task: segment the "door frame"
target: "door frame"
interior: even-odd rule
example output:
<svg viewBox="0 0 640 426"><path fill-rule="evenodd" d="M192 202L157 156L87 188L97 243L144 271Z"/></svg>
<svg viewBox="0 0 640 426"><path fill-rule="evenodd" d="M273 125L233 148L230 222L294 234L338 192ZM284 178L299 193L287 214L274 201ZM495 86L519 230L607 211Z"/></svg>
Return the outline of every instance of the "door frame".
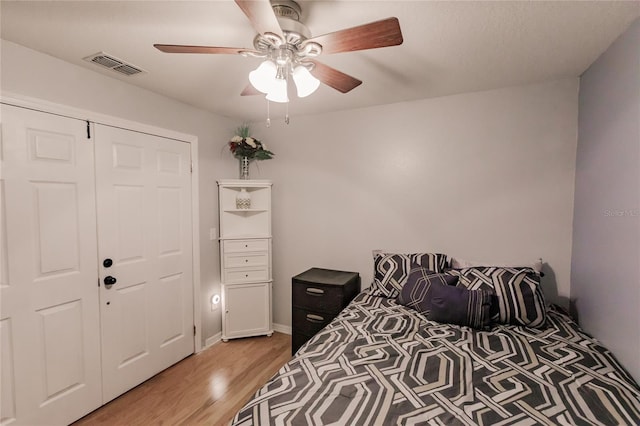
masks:
<svg viewBox="0 0 640 426"><path fill-rule="evenodd" d="M193 284L193 309L195 330L194 341L194 353L200 352L203 348L202 335L201 279L200 270L200 230L199 217L198 140L197 136L166 129L92 111L60 104L3 91L0 95L0 103L86 121L90 123L90 132L94 133L93 123L126 129L170 139L190 144L192 171L191 187L192 233L192 248L193 258L192 262Z"/></svg>

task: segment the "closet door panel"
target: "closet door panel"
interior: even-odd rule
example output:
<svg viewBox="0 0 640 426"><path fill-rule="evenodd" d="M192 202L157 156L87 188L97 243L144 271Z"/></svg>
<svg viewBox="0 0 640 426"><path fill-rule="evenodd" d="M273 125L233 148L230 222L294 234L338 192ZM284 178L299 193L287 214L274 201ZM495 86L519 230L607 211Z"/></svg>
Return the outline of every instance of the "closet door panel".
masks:
<svg viewBox="0 0 640 426"><path fill-rule="evenodd" d="M2 342L0 381L2 385L2 422L17 424L62 424L71 422L99 406L101 401L100 355L97 273L96 259L97 255L94 167L94 141L87 138L85 122L10 106L2 105L2 163L0 185L1 216L0 331Z"/></svg>
<svg viewBox="0 0 640 426"><path fill-rule="evenodd" d="M193 352L193 279L192 274L190 145L182 142L105 126L96 126L96 176L98 192L98 234L100 263L107 258L112 259L113 265L101 268L100 308L102 321L104 403L124 392ZM108 276L117 279L113 285L103 285Z"/></svg>

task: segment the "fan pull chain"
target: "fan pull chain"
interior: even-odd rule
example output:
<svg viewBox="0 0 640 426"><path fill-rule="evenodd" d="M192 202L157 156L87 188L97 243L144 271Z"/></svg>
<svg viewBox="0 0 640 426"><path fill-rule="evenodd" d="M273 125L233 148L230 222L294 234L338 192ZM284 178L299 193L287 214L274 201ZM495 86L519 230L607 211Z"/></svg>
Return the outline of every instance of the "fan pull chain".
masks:
<svg viewBox="0 0 640 426"><path fill-rule="evenodd" d="M267 113L266 126L268 129L271 125L270 114L270 102L271 101L267 100Z"/></svg>
<svg viewBox="0 0 640 426"><path fill-rule="evenodd" d="M287 101L285 105L286 110L285 113L285 120L284 120L287 125L289 125L289 101L287 98ZM291 74L292 70L292 66L290 62L289 62L287 66L288 67L288 71L286 75L287 88L289 88L289 77Z"/></svg>
<svg viewBox="0 0 640 426"><path fill-rule="evenodd" d="M286 106L285 122L288 126L290 120L289 117L289 101L288 103L287 101Z"/></svg>

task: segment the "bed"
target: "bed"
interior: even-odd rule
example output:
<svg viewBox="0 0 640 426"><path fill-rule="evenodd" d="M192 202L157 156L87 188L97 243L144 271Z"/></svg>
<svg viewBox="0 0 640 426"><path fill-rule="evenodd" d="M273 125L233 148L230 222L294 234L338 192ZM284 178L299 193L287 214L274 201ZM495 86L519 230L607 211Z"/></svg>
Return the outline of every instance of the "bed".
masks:
<svg viewBox="0 0 640 426"><path fill-rule="evenodd" d="M576 323L558 307L544 305L535 272L529 268L475 267L447 271L448 261L419 254L385 264L376 257L374 284L361 293L327 326L306 343L254 396L232 419L232 425L403 425L422 424L445 425L588 425L640 425L640 388L606 348L582 331ZM435 321L432 313L442 310L441 286L446 291L456 290L455 305L443 305L450 322ZM451 313L466 303L465 313L472 324L461 324ZM468 307L475 304L484 313L469 315ZM480 296L488 294L489 300L473 300L476 290ZM428 310L418 305L428 299ZM512 292L499 288L502 281ZM461 291L467 299L459 299Z"/></svg>

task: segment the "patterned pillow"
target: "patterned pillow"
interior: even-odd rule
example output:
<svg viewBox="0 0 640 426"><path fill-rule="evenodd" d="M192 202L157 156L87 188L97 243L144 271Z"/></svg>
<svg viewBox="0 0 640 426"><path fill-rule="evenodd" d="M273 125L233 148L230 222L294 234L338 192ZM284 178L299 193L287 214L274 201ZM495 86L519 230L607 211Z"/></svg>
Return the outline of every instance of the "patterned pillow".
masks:
<svg viewBox="0 0 640 426"><path fill-rule="evenodd" d="M516 268L531 268L535 270L540 276L544 276L544 273L542 272L543 266L543 261L541 258L534 261L528 264L524 263L519 264L507 263L503 263L472 261L465 260L454 257L450 257L449 261L451 265L451 268L457 269L461 269L475 267L485 267L488 265L497 267Z"/></svg>
<svg viewBox="0 0 640 426"><path fill-rule="evenodd" d="M539 279L539 275L531 268L481 267L475 267L458 270L450 270L446 273L459 276L458 285L472 290L483 289L494 294L494 305L497 309L492 309L492 320L499 323L521 325L536 328L544 328L546 321L546 306Z"/></svg>
<svg viewBox="0 0 640 426"><path fill-rule="evenodd" d="M433 253L397 254L389 253L376 253L374 256L374 277L370 292L372 295L393 298L397 297L400 291L407 281L411 269L411 265L416 264L437 273L442 272L448 265L446 255Z"/></svg>
<svg viewBox="0 0 640 426"><path fill-rule="evenodd" d="M455 324L463 326L469 326L478 329L488 329L491 321L490 308L492 303L490 292L483 290L470 290L463 287L438 285L434 284L431 290L431 309L427 317L430 320L444 323Z"/></svg>
<svg viewBox="0 0 640 426"><path fill-rule="evenodd" d="M398 296L397 301L400 304L416 310L426 315L429 313L431 306L431 288L435 286L455 286L459 277L447 274L438 274L419 266L414 265L410 272L407 282L403 287Z"/></svg>

